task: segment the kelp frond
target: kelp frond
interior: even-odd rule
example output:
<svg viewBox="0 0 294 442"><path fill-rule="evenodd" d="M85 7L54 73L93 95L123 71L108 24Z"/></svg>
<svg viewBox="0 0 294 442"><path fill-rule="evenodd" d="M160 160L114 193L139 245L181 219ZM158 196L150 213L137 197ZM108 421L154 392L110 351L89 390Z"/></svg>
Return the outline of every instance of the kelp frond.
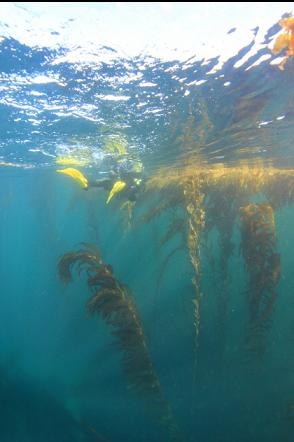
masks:
<svg viewBox="0 0 294 442"><path fill-rule="evenodd" d="M182 193L180 188L173 188L170 194L169 189L165 189L165 191L161 194L163 202L157 205L152 206L146 213L141 216L140 223L148 223L169 209L172 209L181 203L182 199Z"/></svg>
<svg viewBox="0 0 294 442"><path fill-rule="evenodd" d="M180 244L180 245L172 249L166 256L162 262L159 269L158 273L157 282L157 286L159 286L162 279L164 275L166 268L167 270L168 265L172 259L178 252L186 250L183 244Z"/></svg>
<svg viewBox="0 0 294 442"><path fill-rule="evenodd" d="M186 224L186 220L182 218L176 218L174 217L171 221L168 228L165 233L160 242L160 246L162 247L163 246L167 243L174 237L181 234L185 233Z"/></svg>
<svg viewBox="0 0 294 442"><path fill-rule="evenodd" d="M190 259L194 274L192 279L192 283L194 287L194 297L193 301L194 315L195 341L195 348L196 352L195 357L195 364L196 366L197 348L199 344L199 340L201 321L201 315L200 311L201 307L201 291L200 284L201 272L200 247L201 235L205 226L205 210L203 205L205 196L202 190L202 180L199 176L199 180L186 182L183 191L184 191L185 205L187 214L188 222L187 245L189 253Z"/></svg>
<svg viewBox="0 0 294 442"><path fill-rule="evenodd" d="M118 281L113 274L113 270L111 266L103 263L99 252L91 246L87 245L85 249L65 254L60 260L58 266L59 275L63 281L68 282L72 280L72 273L75 268L86 273L89 287L94 293L87 305L88 313L99 315L111 328L111 333L114 339L114 344L123 354L122 358L123 368L128 380L129 387L139 394L143 395L147 408L159 424L165 427L168 431L170 440L179 440L179 431L173 419L169 405L164 397L160 383L154 369L150 356L140 317L135 305L130 291L127 286Z"/></svg>
<svg viewBox="0 0 294 442"><path fill-rule="evenodd" d="M125 202L121 204L120 209L122 211L123 215L123 220L124 230L126 231L130 230L132 223L133 213L136 203L135 201L125 201Z"/></svg>
<svg viewBox="0 0 294 442"><path fill-rule="evenodd" d="M89 267L94 269L99 267L101 263L101 259L98 252L94 249L90 247L86 244L84 244L86 248L83 250L69 252L62 256L58 263L58 273L60 278L64 283L68 283L72 281L72 271L74 266L77 265L79 270L83 270L83 266L85 265Z"/></svg>
<svg viewBox="0 0 294 442"><path fill-rule="evenodd" d="M249 281L248 294L250 311L249 312L249 328L248 347L255 351L261 353L262 349L264 334L273 310L276 298L276 287L279 281L280 275L280 256L276 250L275 220L273 208L269 204L265 203L263 204L249 204L240 208L241 228L241 244L240 248L245 262L246 269L249 275Z"/></svg>

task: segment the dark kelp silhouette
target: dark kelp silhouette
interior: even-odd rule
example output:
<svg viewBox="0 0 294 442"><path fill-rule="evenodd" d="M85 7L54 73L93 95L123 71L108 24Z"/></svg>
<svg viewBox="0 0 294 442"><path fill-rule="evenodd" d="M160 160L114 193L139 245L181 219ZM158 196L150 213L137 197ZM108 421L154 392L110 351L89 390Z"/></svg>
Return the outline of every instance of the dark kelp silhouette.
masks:
<svg viewBox="0 0 294 442"><path fill-rule="evenodd" d="M79 274L82 272L86 273L88 286L93 294L87 304L87 308L90 314L98 314L111 328L111 333L114 339L115 345L123 354L122 358L123 370L127 377L130 388L143 397L148 411L158 423L168 431L170 440L176 441L180 439L179 430L173 419L169 404L164 397L160 383L153 367L140 318L128 287L115 278L111 265L104 264L98 250L90 244L83 244L83 249L67 253L60 258L58 265L58 272L61 279L64 283L72 282L72 273L75 268Z"/></svg>
<svg viewBox="0 0 294 442"><path fill-rule="evenodd" d="M280 256L276 251L276 241L274 212L270 204L249 204L240 208L241 224L241 251L245 261L246 269L249 275L249 287L248 291L249 307L249 327L248 346L252 350L261 355L264 345L264 336L266 328L268 327L276 298L276 287L280 278Z"/></svg>

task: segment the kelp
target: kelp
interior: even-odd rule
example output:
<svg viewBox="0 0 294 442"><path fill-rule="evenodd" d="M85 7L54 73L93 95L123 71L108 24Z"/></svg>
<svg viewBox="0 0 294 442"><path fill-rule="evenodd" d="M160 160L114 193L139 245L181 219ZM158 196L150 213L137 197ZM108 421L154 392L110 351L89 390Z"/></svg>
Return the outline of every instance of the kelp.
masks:
<svg viewBox="0 0 294 442"><path fill-rule="evenodd" d="M199 344L199 336L201 328L201 305L202 301L201 288L201 248L207 243L210 232L216 230L218 234L220 253L219 275L216 289L218 306L217 315L218 337L223 333L229 299L229 281L228 266L230 258L236 249L233 239L233 231L239 227L238 221L241 207L246 207L252 197L261 196L266 199L265 204L271 207L272 212L287 204L294 204L294 170L277 168L259 161L252 164L243 162L229 167L221 164L208 166L200 161L195 164L191 158L191 163L186 166L178 167L166 167L159 170L146 182L146 189L149 195L153 193L156 197L154 204L149 206L148 212L142 217L142 222L149 222L159 215L164 215L170 219L176 212L184 220L183 225L177 225L178 231L173 226L173 218L163 232L159 243L165 244L179 232L185 232L186 238L186 250L188 254L193 272L192 282L194 289L193 307L194 311L195 343ZM263 278L260 274L259 286L264 278L268 278L264 286L262 300L268 306L262 311L260 307L260 320L255 323L251 321L251 328L258 324L258 329L268 326L275 302L276 288L279 279L280 267L280 255L275 251L276 247L275 233L272 231L268 233L272 241L272 252L267 255L264 265ZM246 255L246 240L250 244L252 240L243 230L242 249ZM252 277L249 264L245 269ZM168 255L165 265L165 270L170 259ZM169 252L173 256L179 248L175 247L175 252Z"/></svg>
<svg viewBox="0 0 294 442"><path fill-rule="evenodd" d="M273 54L278 54L284 49L286 49L286 55L278 67L282 70L284 70L285 65L289 58L294 56L294 17L288 17L279 21L279 25L284 29L284 32L279 35L276 39L273 46L272 50Z"/></svg>
<svg viewBox="0 0 294 442"><path fill-rule="evenodd" d="M160 246L162 247L170 241L176 236L180 235L183 236L185 231L185 226L186 222L185 219L174 216L169 224L168 228L160 241Z"/></svg>
<svg viewBox="0 0 294 442"><path fill-rule="evenodd" d="M206 244L206 251L209 252L207 245L209 235L214 228L218 234L219 256L219 269L216 268L216 260L211 255L211 251L208 257L215 283L216 301L216 326L217 336L219 344L218 347L221 354L224 350L225 344L225 337L227 318L227 312L229 304L230 287L229 261L236 248L233 239L233 233L239 211L239 207L245 202L243 198L238 195L238 188L230 185L225 193L221 188L215 188L207 195L205 208L206 214L206 222L204 234L204 244Z"/></svg>
<svg viewBox="0 0 294 442"><path fill-rule="evenodd" d="M161 238L159 242L159 246L161 250L165 248L172 240L176 241L176 245L171 248L172 249L168 248L169 251L160 264L158 268L157 285L158 290L163 277L167 268L169 263L176 254L181 251L185 250L186 225L186 221L182 216L178 216L174 211L172 217L169 224L167 229Z"/></svg>
<svg viewBox="0 0 294 442"><path fill-rule="evenodd" d="M125 202L121 204L120 209L121 210L123 215L123 219L124 231L126 232L130 230L132 225L133 214L136 203L135 201L125 201Z"/></svg>
<svg viewBox="0 0 294 442"><path fill-rule="evenodd" d="M89 245L85 244L83 249L63 255L58 264L58 272L61 280L66 283L72 281L72 274L75 268L79 273L83 271L87 276L88 287L93 294L87 304L87 309L90 314L98 314L111 328L111 334L114 339L114 346L122 352L122 360L123 370L128 380L129 388L142 396L145 402L147 410L152 414L154 419L168 431L170 440L180 440L179 430L173 419L170 407L164 396L162 389L151 360L141 320L129 288L116 279L111 265L106 264L102 261L99 251Z"/></svg>
<svg viewBox="0 0 294 442"><path fill-rule="evenodd" d="M64 255L59 261L58 266L58 270L59 276L63 283L67 283L72 282L72 271L74 266L77 265L80 274L84 266L88 266L90 272L92 267L94 269L100 265L101 261L98 251L97 252L93 246L93 248L85 243L82 244L87 248L86 249L80 250L74 252L70 252Z"/></svg>
<svg viewBox="0 0 294 442"><path fill-rule="evenodd" d="M205 225L205 211L203 207L203 204L205 196L202 190L201 176L198 181L187 181L184 186L184 192L185 204L188 220L187 246L188 248L190 259L194 274L192 279L192 283L194 287L194 297L193 301L194 309L195 345L196 351L199 345L200 325L201 292L200 283L201 272L200 249L201 234Z"/></svg>
<svg viewBox="0 0 294 442"><path fill-rule="evenodd" d="M245 266L249 276L248 298L249 302L249 328L248 345L249 349L260 354L262 353L264 342L264 335L272 314L277 295L276 288L280 278L280 255L277 253L274 212L272 207L266 203L261 204L249 204L240 208L241 228L241 244L240 248L245 262Z"/></svg>
<svg viewBox="0 0 294 442"><path fill-rule="evenodd" d="M172 259L177 253L185 250L185 248L183 244L181 244L178 246L173 248L165 257L160 266L157 279L157 288L159 288L160 284L166 269L167 269L168 265Z"/></svg>
<svg viewBox="0 0 294 442"><path fill-rule="evenodd" d="M172 221L160 240L160 246L164 245L179 233L185 236L186 247L187 247L191 264L193 271L192 283L194 290L193 306L194 310L195 346L197 349L199 343L200 327L200 305L201 301L200 278L201 274L200 267L200 244L201 234L205 225L205 212L203 208L205 195L202 188L203 180L201 175L193 179L184 177L183 182L178 186L174 185L175 183L171 182L161 188L163 202L149 209L147 213L141 217L141 222L146 223L151 221L156 217L165 212L176 207L180 207L180 212L183 214L181 218L173 217ZM167 267L167 263L170 259L177 251L182 249L182 245L174 248L168 255L160 273ZM147 184L147 191L152 189L152 181ZM159 280L163 277L159 274Z"/></svg>
<svg viewBox="0 0 294 442"><path fill-rule="evenodd" d="M141 216L140 221L140 222L144 224L152 221L163 213L167 210L172 209L180 203L182 199L182 195L180 191L179 193L174 187L171 194L167 188L167 191L162 191L161 194L161 201L164 201L157 205L153 206L146 212Z"/></svg>

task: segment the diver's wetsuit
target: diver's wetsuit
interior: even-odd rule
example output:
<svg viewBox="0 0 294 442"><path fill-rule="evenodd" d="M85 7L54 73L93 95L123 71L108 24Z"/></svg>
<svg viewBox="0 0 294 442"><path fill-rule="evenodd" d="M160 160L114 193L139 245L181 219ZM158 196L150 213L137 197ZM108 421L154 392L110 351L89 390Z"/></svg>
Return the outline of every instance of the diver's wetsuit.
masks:
<svg viewBox="0 0 294 442"><path fill-rule="evenodd" d="M102 188L107 191L110 191L116 181L122 181L126 183L126 188L122 191L129 201L136 201L138 194L139 190L142 189L142 179L143 177L141 172L137 172L122 170L121 169L119 174L113 171L110 172L110 177L93 180L88 180L90 189L92 187Z"/></svg>
<svg viewBox="0 0 294 442"><path fill-rule="evenodd" d="M89 179L88 182L88 184L90 188L93 187L102 188L106 190L111 190L111 189L113 185L113 179L107 178L103 178L94 180Z"/></svg>

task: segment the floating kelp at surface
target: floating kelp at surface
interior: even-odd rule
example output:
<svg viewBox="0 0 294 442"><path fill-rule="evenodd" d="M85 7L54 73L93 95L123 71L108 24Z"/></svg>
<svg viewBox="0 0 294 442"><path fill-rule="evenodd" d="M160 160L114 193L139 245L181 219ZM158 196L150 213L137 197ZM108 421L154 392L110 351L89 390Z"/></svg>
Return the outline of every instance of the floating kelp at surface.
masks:
<svg viewBox="0 0 294 442"><path fill-rule="evenodd" d="M159 424L168 431L169 439L175 441L181 440L178 428L173 419L169 404L164 397L162 389L151 360L140 317L128 287L116 279L111 265L104 264L99 252L95 247L85 243L83 249L67 253L60 258L58 265L58 272L61 280L66 283L70 282L74 268L80 273L85 271L89 288L93 294L87 304L87 308L90 314L98 314L111 328L111 333L115 341L115 345L123 354L122 360L123 370L127 377L130 388L142 397L145 402L147 410Z"/></svg>
<svg viewBox="0 0 294 442"><path fill-rule="evenodd" d="M286 49L286 55L280 64L279 68L284 71L285 65L289 58L294 56L294 17L288 17L279 21L279 25L284 29L284 32L277 37L274 43L272 50L273 54L278 54L284 49Z"/></svg>

